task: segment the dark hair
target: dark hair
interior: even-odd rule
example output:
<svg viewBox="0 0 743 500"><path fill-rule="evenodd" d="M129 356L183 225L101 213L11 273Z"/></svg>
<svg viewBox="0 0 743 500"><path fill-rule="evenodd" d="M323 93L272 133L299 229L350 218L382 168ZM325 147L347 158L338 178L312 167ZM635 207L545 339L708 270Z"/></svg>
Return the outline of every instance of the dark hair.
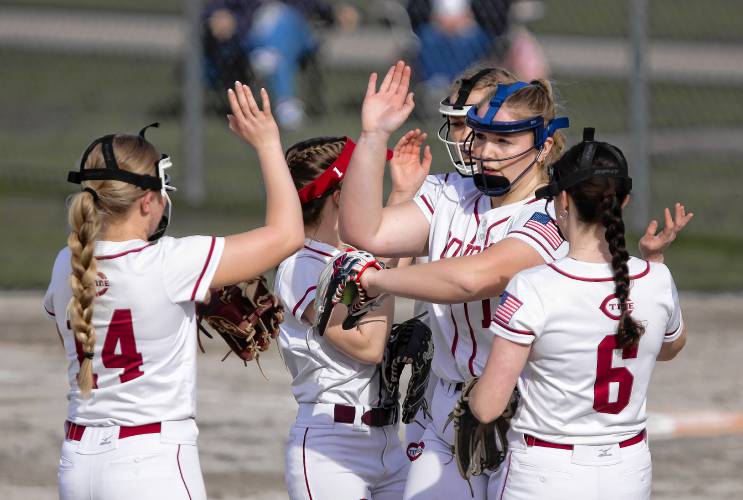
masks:
<svg viewBox="0 0 743 500"><path fill-rule="evenodd" d="M630 316L628 305L630 283L627 262L629 258L625 238L625 228L622 216L622 204L631 189L631 184L629 178L598 176L595 175L566 189L576 206L579 220L588 223L602 223L605 228L605 236L612 258L612 265L616 296L619 301L621 312L617 329L617 347L621 348L636 345L644 331L644 327ZM620 158L625 158L618 148L605 143L599 143L592 163L593 169L617 169L617 152ZM584 144L580 143L568 150L555 168L559 168L559 176L564 177L578 170Z"/></svg>
<svg viewBox="0 0 743 500"><path fill-rule="evenodd" d="M298 190L309 184L331 166L334 161L338 158L346 142L346 137L328 137L313 138L293 144L287 151L285 157L296 188ZM334 192L340 189L339 184L322 196L307 203L302 206L303 220L305 225L314 225L319 221L321 212L326 198Z"/></svg>

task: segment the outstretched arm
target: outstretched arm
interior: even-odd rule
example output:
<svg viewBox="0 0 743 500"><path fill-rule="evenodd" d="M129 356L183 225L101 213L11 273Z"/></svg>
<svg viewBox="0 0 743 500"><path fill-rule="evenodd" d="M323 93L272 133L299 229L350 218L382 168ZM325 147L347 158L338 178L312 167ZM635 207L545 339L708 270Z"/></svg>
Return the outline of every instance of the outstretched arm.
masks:
<svg viewBox="0 0 743 500"><path fill-rule="evenodd" d="M238 83L228 93L232 114L228 115L230 129L256 150L265 185L267 200L265 226L256 229L226 237L222 256L210 286L217 287L251 278L276 266L284 259L301 248L304 237L301 206L283 154L278 128L271 112L269 97L265 90L261 88L262 110L257 104L248 86Z"/></svg>
<svg viewBox="0 0 743 500"><path fill-rule="evenodd" d="M463 257L457 257L440 260L430 263L380 271L370 269L362 275L361 284L371 296L384 293L435 303L448 304L462 303L494 297L501 294L512 277L521 270L543 264L544 260L531 246L519 240L507 238L489 247L480 254Z"/></svg>
<svg viewBox="0 0 743 500"><path fill-rule="evenodd" d="M339 223L340 236L343 241L381 256L406 256L423 254L429 228L427 221L414 202L408 201L383 208L383 179L387 145L391 134L403 124L414 107L413 94L408 92L411 68L400 61L388 71L378 90L376 72L371 75L362 109L362 132L356 146L341 192Z"/></svg>

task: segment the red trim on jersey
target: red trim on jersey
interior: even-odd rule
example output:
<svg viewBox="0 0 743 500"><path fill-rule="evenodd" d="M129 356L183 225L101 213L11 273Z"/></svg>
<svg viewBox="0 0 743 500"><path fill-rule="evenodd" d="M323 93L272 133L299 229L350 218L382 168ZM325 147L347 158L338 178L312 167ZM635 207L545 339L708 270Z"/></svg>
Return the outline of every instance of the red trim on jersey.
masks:
<svg viewBox="0 0 743 500"><path fill-rule="evenodd" d="M308 478L307 473L307 469L306 456L305 452L307 435L309 428L306 428L303 439L302 453L303 461L303 467L306 487L310 500L313 498L310 490Z"/></svg>
<svg viewBox="0 0 743 500"><path fill-rule="evenodd" d="M499 326L513 333L524 335L528 335L535 336L534 332L526 330L521 330L513 328L506 324L501 321L501 320L494 316L493 321Z"/></svg>
<svg viewBox="0 0 743 500"><path fill-rule="evenodd" d="M176 459L177 458L178 467L181 478L184 486L188 495L189 500L193 499L192 498L189 490L184 477L183 474L179 458L179 455L181 446L179 443L177 453Z"/></svg>
<svg viewBox="0 0 743 500"><path fill-rule="evenodd" d="M306 298L311 291L317 288L317 286L315 285L308 288L302 297L297 303L292 310L292 315L295 315L297 310Z"/></svg>
<svg viewBox="0 0 743 500"><path fill-rule="evenodd" d="M311 247L307 245L304 245L304 248L311 251L327 257L333 257L333 255Z"/></svg>
<svg viewBox="0 0 743 500"><path fill-rule="evenodd" d="M207 256L206 261L200 274L197 280L190 299L192 301L194 300L200 284L203 277L207 269L212 256L216 241L216 237L212 236L210 248Z"/></svg>
<svg viewBox="0 0 743 500"><path fill-rule="evenodd" d="M451 174L447 173L446 172L444 179L444 183L447 183L448 181L449 175Z"/></svg>
<svg viewBox="0 0 743 500"><path fill-rule="evenodd" d="M548 263L547 265L554 270L559 273L569 278L581 281L592 282L602 282L613 281L613 277L603 278L592 278L576 276L569 273L559 268L553 263ZM646 263L646 268L641 272L633 276L634 275L629 276L629 280L635 280L641 278L645 276L649 273L650 267L649 262L645 261Z"/></svg>
<svg viewBox="0 0 743 500"><path fill-rule="evenodd" d="M540 198L534 198L530 200L525 203L526 205L534 203L540 200L538 199Z"/></svg>
<svg viewBox="0 0 743 500"><path fill-rule="evenodd" d="M468 312L468 303L463 304L466 321L469 329L472 342L473 346L472 349L472 353L469 359L468 367L473 377L476 376L474 372L473 363L477 353L477 342L475 336L474 331L471 325Z"/></svg>
<svg viewBox="0 0 743 500"><path fill-rule="evenodd" d="M565 444L555 443L543 440L530 435L524 434L524 438L527 446L531 447L534 446L558 449L569 450L574 450L574 445L570 444ZM619 442L618 444L621 449L639 443L645 439L646 433L644 429L636 435L626 440Z"/></svg>
<svg viewBox="0 0 743 500"><path fill-rule="evenodd" d="M524 235L530 238L539 244L542 248L549 256L550 258L554 260L556 258L552 254L542 242L531 234L523 231L517 230L512 230L507 234L511 234L515 233Z"/></svg>
<svg viewBox="0 0 743 500"><path fill-rule="evenodd" d="M488 242L490 234L490 230L494 227L503 223L510 219L511 215L495 222L488 227L486 231L485 242L484 240L484 245L485 249L488 245Z"/></svg>
<svg viewBox="0 0 743 500"><path fill-rule="evenodd" d="M427 199L425 195L421 194L420 197L420 198L424 203L432 215L434 214L434 209L430 202Z"/></svg>
<svg viewBox="0 0 743 500"><path fill-rule="evenodd" d="M484 195L480 195L476 200L474 206L474 216L477 224L479 225L480 221L478 207L479 203L483 196ZM474 242L474 237L473 240Z"/></svg>
<svg viewBox="0 0 743 500"><path fill-rule="evenodd" d="M117 254L99 256L95 256L95 260L108 260L113 259L132 253L139 252L149 247L154 245L156 243L149 243L142 247L121 252Z"/></svg>
<svg viewBox="0 0 743 500"><path fill-rule="evenodd" d="M680 322L678 327L670 332L665 333L664 336L666 337L675 335L678 332L682 325L682 323Z"/></svg>
<svg viewBox="0 0 743 500"><path fill-rule="evenodd" d="M502 500L503 496L507 483L508 476L510 471L511 464L511 460L512 452L508 452L508 462L506 470L506 474L501 492L500 493L499 500Z"/></svg>
<svg viewBox="0 0 743 500"><path fill-rule="evenodd" d="M453 314L453 310L451 306L450 307L450 314L452 322L454 326L454 338L452 342L451 351L453 357L455 357L456 347L457 349L458 337L458 329L456 321Z"/></svg>
<svg viewBox="0 0 743 500"><path fill-rule="evenodd" d="M51 316L54 317L56 317L56 315L52 312L47 309L45 305L43 307L46 313Z"/></svg>

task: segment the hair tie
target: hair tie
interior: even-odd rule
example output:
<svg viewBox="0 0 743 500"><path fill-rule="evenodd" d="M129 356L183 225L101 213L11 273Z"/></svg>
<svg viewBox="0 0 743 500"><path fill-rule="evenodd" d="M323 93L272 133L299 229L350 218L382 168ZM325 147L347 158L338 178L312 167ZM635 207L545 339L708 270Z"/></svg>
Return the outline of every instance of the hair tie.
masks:
<svg viewBox="0 0 743 500"><path fill-rule="evenodd" d="M97 203L99 201L99 197L96 191L92 188L88 187L84 187L82 191L87 192L91 194L95 203Z"/></svg>
<svg viewBox="0 0 743 500"><path fill-rule="evenodd" d="M83 355L86 358L92 360L94 357L94 352L84 352Z"/></svg>

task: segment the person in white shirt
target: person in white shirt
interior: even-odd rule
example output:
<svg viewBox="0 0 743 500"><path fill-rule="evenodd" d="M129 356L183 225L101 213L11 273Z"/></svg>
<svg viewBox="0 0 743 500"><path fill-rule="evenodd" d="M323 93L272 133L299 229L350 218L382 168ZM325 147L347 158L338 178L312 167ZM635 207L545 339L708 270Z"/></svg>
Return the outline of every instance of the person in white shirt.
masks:
<svg viewBox="0 0 743 500"><path fill-rule="evenodd" d="M304 499L366 498L397 500L402 496L408 465L398 437L399 403L383 389L380 367L393 320L394 301L392 297L384 300L378 310L369 313L354 327L345 331L341 324L347 312L345 305L337 305L324 332L316 332L314 303L319 277L328 262L348 248L338 236L338 208L341 184L355 146L347 137L320 137L303 141L289 148L286 157L302 205L305 239L304 247L280 263L275 280L275 291L288 314L280 327L279 344L283 358L292 377L292 392L298 404L297 418L290 431L286 447L285 478L291 500ZM425 176L426 171L413 174L418 178L410 193L395 193L390 202L398 195L411 198Z"/></svg>
<svg viewBox="0 0 743 500"><path fill-rule="evenodd" d="M491 478L490 499L649 499L651 491L651 462L645 434L647 390L656 360L671 360L683 347L687 338L674 280L665 264L630 257L626 249L623 213L632 186L623 152L611 144L594 141L592 129L586 129L583 142L570 149L555 165L551 184L537 191L537 196L555 199L558 226L571 246L567 257L516 274L509 283L496 310L491 328L495 337L484 372L471 393L469 404L476 418L488 423L501 414L516 384L522 396L509 430L506 466Z"/></svg>
<svg viewBox="0 0 743 500"><path fill-rule="evenodd" d="M257 150L267 194L266 226L226 237L194 236L179 238L164 236L170 213L169 192L175 191L165 171L172 163L144 138L146 127L138 135L112 134L97 139L84 151L79 171L71 172L68 180L82 185L83 190L72 197L68 210L70 229L67 246L58 253L44 302L45 311L54 320L68 358L69 405L58 475L59 493L62 500L93 499L206 499L197 450L196 401L196 302L204 300L209 289L246 280L272 268L302 245L302 214L293 187L266 92L261 90L262 110L247 87L238 83L229 93L232 115L228 116L230 129Z"/></svg>

